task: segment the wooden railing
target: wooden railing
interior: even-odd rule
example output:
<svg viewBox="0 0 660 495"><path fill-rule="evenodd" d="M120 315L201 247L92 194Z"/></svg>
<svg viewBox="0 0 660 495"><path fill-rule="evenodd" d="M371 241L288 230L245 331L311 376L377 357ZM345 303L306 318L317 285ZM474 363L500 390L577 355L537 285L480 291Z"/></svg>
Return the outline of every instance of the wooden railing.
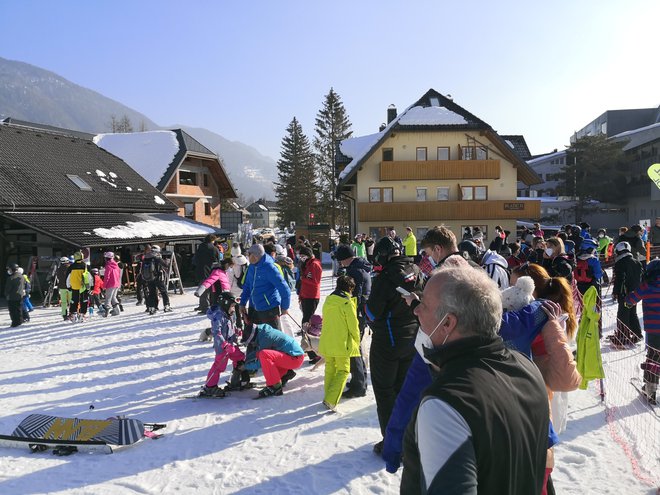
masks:
<svg viewBox="0 0 660 495"><path fill-rule="evenodd" d="M443 180L466 179L500 179L500 160L434 160L432 161L382 161L380 165L380 181L411 180Z"/></svg>
<svg viewBox="0 0 660 495"><path fill-rule="evenodd" d="M358 222L416 221L426 221L439 223L443 221L456 219L475 220L514 219L536 219L540 217L540 201L536 200L519 201L515 200L490 200L486 201L440 201L377 203L359 202L357 209Z"/></svg>

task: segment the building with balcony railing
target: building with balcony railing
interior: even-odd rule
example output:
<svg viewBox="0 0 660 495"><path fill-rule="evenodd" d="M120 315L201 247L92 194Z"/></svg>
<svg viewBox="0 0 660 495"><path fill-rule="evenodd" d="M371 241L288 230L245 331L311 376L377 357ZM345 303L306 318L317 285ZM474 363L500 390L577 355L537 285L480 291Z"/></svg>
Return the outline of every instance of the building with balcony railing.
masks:
<svg viewBox="0 0 660 495"><path fill-rule="evenodd" d="M337 164L339 176L339 194L349 202L351 232L364 232L380 238L390 227L402 232L409 225L419 239L433 225L446 224L459 238L465 227L479 226L487 237L492 237L496 224L515 233L516 220L537 220L540 215L540 201L532 199L517 199L517 180L528 186L541 183L541 179L514 150L514 143L497 134L492 127L432 88L398 116L393 106L388 109L388 122L378 133L344 140L339 145Z"/></svg>

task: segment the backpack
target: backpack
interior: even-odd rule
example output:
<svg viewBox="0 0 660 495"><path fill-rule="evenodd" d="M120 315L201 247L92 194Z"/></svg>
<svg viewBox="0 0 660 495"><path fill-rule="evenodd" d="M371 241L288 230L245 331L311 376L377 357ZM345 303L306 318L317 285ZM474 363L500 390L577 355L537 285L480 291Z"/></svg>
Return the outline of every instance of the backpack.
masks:
<svg viewBox="0 0 660 495"><path fill-rule="evenodd" d="M157 269L156 264L154 258L145 258L142 263L141 274L142 279L146 282L155 281L157 274Z"/></svg>
<svg viewBox="0 0 660 495"><path fill-rule="evenodd" d="M591 283L593 280L593 273L589 265L587 260L578 259L576 266L574 270L574 278L577 283Z"/></svg>

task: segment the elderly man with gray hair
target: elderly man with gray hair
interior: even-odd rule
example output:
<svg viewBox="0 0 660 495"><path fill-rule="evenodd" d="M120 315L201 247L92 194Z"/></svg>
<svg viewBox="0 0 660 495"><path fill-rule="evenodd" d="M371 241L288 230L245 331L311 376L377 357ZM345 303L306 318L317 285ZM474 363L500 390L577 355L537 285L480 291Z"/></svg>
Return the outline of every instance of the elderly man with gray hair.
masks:
<svg viewBox="0 0 660 495"><path fill-rule="evenodd" d="M502 340L498 335L502 314L501 296L495 283L483 272L467 267L448 267L437 270L427 282L422 300L415 310L420 322L419 330L425 357L437 373L432 384L424 392L420 406L410 422L404 437L401 494L426 493L497 494L519 495L540 494L544 481L548 437L549 415L546 390L542 376L534 364L522 354L506 349Z"/></svg>

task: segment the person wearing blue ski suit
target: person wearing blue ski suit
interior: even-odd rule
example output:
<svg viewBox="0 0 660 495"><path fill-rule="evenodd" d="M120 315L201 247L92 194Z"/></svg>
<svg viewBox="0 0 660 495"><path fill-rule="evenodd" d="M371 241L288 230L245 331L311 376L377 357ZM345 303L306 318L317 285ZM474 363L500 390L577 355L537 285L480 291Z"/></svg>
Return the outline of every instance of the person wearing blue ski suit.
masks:
<svg viewBox="0 0 660 495"><path fill-rule="evenodd" d="M265 256L264 248L259 244L255 244L248 249L248 256L250 261L244 281L240 304L240 311L253 324L266 323L281 330L280 321L280 316L287 314L290 304L290 289L271 256ZM245 310L249 302L249 313Z"/></svg>

